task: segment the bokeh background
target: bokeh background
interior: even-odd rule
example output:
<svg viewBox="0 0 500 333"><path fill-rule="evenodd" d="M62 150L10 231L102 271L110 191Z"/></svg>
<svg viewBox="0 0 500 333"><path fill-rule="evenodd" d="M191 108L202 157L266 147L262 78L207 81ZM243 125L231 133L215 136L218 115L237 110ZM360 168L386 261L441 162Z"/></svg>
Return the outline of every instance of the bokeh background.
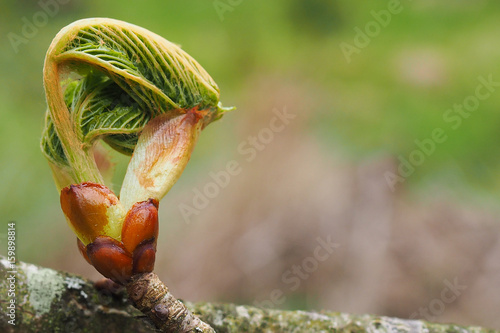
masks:
<svg viewBox="0 0 500 333"><path fill-rule="evenodd" d="M498 86L454 129L444 118L449 109L475 94L481 76L500 83L500 2L483 0L400 0L401 12L391 16L390 22L377 30L372 11L386 10L394 1L379 0L362 3L345 0L203 1L137 1L19 0L0 3L0 162L0 209L2 223L17 221L18 259L99 279L99 275L78 254L74 237L63 217L50 171L38 147L46 107L42 81L42 66L46 50L58 30L75 20L88 17L111 17L143 26L180 45L202 64L220 86L222 103L238 108L204 130L184 175L160 204L160 236L156 270L178 297L189 300L257 304L287 309L321 309L357 313L371 313L500 328L500 208L500 90ZM407 159L419 149L414 140L426 140L440 127L448 138L392 188L387 180L388 173L399 174L401 158ZM237 161L241 171L205 203L195 206L196 194L214 181L210 175L225 170L229 161ZM368 26L372 37L347 60L340 45L355 45L355 37ZM276 112L294 115L284 129L265 137ZM334 250L322 262L314 255L320 240L335 242ZM127 158L114 154L117 172L112 185L118 190ZM266 137L252 157L237 147L250 147L251 138ZM23 25L37 21L36 33L23 36ZM46 15L46 2L58 4L53 15ZM20 44L12 44L13 34L26 39ZM189 205L197 213L181 213ZM0 231L3 245L7 227ZM459 289L450 290L449 284L459 284Z"/></svg>

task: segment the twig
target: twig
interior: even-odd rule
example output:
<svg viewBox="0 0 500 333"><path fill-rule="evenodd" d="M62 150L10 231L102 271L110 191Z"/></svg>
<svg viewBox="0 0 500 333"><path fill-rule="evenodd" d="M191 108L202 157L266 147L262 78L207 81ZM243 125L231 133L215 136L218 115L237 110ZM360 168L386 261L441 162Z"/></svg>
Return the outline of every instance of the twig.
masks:
<svg viewBox="0 0 500 333"><path fill-rule="evenodd" d="M191 313L183 303L175 298L164 284L155 273L147 273L133 276L131 281L126 286L129 296L135 307L145 314L162 332L169 333L189 333L216 332L213 328Z"/></svg>

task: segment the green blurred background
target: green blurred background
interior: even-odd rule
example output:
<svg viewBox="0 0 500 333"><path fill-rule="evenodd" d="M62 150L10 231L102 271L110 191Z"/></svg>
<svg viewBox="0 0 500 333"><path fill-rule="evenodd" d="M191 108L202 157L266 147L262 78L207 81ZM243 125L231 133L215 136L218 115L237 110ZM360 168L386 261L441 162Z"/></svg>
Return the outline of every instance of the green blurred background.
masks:
<svg viewBox="0 0 500 333"><path fill-rule="evenodd" d="M181 46L209 72L220 87L222 104L238 108L204 130L184 175L161 204L160 254L156 267L182 299L251 303L266 300L274 288L284 291L285 299L274 307L381 313L408 318L421 307L430 306L446 285L442 281L457 278L468 286L465 293L441 310L433 311L431 319L419 313L418 318L500 327L497 310L500 305L500 250L496 240L500 234L498 201L500 192L500 91L495 91L455 130L442 118L446 111L475 92L479 75L500 82L500 3L492 1L401 1L402 10L348 61L340 49L341 43L354 44L357 27L363 30L376 13L386 9L391 1L354 2L345 0L205 1L76 1L20 1L0 3L0 70L0 159L0 208L3 222L17 221L19 259L98 278L97 274L78 256L74 238L64 221L50 171L38 147L46 105L42 83L42 69L45 53L53 37L64 26L83 17L112 17L142 26ZM230 159L240 162L243 171L187 224L178 207L193 200L193 191L212 181L208 173L223 170ZM418 148L414 141L428 139L435 128L442 128L448 137L393 193L386 182L387 171L397 173L399 155L406 158ZM322 263L293 291L283 278L284 272L312 254L318 237L330 234L340 246L334 257ZM286 110L297 117L249 163L237 149L238 145L268 126L275 109ZM42 3L57 3L57 10L45 22L40 21L36 33L17 46L12 46L12 33L23 37L22 26L44 11ZM113 160L118 164L114 187L118 188L127 158L116 155Z"/></svg>

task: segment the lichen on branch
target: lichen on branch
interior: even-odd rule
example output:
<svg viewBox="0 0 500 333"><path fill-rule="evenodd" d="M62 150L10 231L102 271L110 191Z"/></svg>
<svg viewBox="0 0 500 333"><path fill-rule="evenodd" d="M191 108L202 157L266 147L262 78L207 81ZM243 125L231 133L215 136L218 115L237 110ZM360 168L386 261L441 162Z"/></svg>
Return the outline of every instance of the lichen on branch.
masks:
<svg viewBox="0 0 500 333"><path fill-rule="evenodd" d="M93 282L79 276L34 265L17 262L17 291L16 326L9 325L6 315L6 303L1 302L0 325L0 332L77 332L81 333L94 332L150 333L157 330L141 318L142 313L133 307L123 291L117 294L103 293L94 288ZM249 332L311 332L341 332L364 333L372 332L385 333L442 333L446 332L475 333L494 333L498 331L477 327L463 327L459 325L430 323L418 320L409 320L371 315L352 315L343 313L327 312L286 311L274 309L266 309L250 306L230 304L194 303L185 302L188 308L220 333ZM0 294L3 300L9 285L7 278L8 263L5 257L0 256Z"/></svg>

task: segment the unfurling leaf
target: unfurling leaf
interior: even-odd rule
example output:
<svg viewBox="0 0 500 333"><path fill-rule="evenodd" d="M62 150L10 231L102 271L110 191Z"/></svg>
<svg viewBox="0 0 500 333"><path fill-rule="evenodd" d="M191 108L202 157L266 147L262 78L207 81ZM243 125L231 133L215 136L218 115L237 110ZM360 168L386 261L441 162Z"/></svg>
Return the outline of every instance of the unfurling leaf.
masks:
<svg viewBox="0 0 500 333"><path fill-rule="evenodd" d="M51 163L61 167L67 166L74 171L73 178L75 182L88 181L101 182L97 172L87 172L76 166L83 160L93 158L89 152L97 139L102 139L117 151L130 155L134 150L140 133L151 119L161 115L167 120L180 116L195 108L205 111L202 121L202 127L219 118L225 110L219 104L219 89L207 72L190 56L178 46L143 28L120 21L109 19L84 19L76 22L63 29L55 38L47 54L44 77L49 107L41 148ZM87 161L86 167L94 168L92 161Z"/></svg>

